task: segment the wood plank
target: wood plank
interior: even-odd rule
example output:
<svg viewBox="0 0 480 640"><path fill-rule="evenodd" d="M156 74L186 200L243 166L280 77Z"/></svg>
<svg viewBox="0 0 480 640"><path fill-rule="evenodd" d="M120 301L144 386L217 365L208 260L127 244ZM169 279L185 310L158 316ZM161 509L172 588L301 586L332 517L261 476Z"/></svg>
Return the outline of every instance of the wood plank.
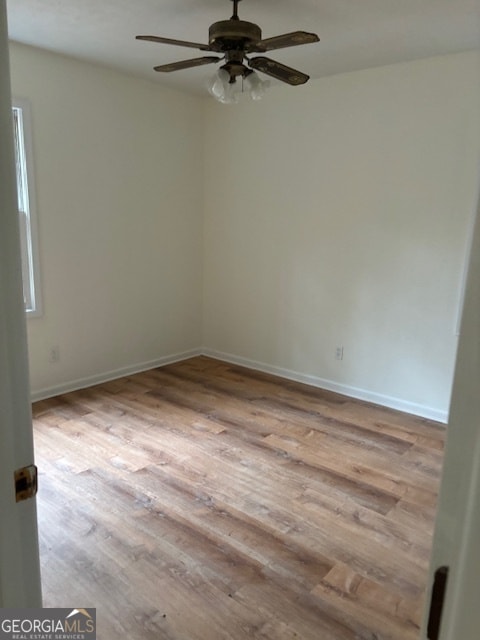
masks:
<svg viewBox="0 0 480 640"><path fill-rule="evenodd" d="M97 608L100 639L112 640L122 636L134 640L242 640L252 638L267 640L415 640L418 636L443 455L445 429L436 423L205 357L198 357L36 403L33 407L36 459L40 474L38 502L44 605L69 607L79 602Z"/></svg>

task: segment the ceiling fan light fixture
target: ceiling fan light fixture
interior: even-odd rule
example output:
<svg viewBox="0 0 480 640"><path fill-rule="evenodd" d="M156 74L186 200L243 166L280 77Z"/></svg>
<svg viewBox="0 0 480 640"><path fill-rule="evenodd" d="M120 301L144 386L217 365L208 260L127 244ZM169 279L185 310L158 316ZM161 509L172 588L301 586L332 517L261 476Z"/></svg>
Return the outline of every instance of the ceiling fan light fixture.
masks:
<svg viewBox="0 0 480 640"><path fill-rule="evenodd" d="M270 80L262 80L258 74L253 71L249 71L242 76L231 76L226 69L222 67L212 76L207 81L207 89L211 96L223 104L231 104L238 103L240 95L244 94L248 94L252 100L258 101L263 97L266 89L270 84ZM241 77L241 81L237 82L237 77Z"/></svg>

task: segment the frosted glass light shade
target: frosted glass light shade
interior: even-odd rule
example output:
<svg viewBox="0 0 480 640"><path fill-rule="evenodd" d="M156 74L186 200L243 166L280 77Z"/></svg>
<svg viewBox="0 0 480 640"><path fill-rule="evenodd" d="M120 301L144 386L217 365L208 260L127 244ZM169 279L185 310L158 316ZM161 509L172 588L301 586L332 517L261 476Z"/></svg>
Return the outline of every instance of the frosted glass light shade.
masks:
<svg viewBox="0 0 480 640"><path fill-rule="evenodd" d="M251 72L244 76L237 76L242 81L238 81L236 77L233 82L230 82L230 75L226 69L220 68L212 77L207 80L207 88L209 92L215 99L224 104L238 103L240 94L246 93L254 100L259 100L263 97L265 90L271 83L267 80L262 80L256 72Z"/></svg>
<svg viewBox="0 0 480 640"><path fill-rule="evenodd" d="M260 100L264 96L265 90L270 84L268 80L263 80L259 77L257 73L252 72L245 78L244 82L244 86L248 92L249 91L250 95L253 100Z"/></svg>

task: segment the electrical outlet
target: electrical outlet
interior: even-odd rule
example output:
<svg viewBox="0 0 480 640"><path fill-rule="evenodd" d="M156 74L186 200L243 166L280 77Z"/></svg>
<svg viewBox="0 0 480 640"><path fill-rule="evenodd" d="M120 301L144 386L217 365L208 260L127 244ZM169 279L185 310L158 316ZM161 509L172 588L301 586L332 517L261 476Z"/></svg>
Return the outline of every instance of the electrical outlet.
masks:
<svg viewBox="0 0 480 640"><path fill-rule="evenodd" d="M337 346L335 352L335 359L338 360L343 360L343 356L344 350L343 346Z"/></svg>
<svg viewBox="0 0 480 640"><path fill-rule="evenodd" d="M50 347L49 356L49 362L52 363L58 363L60 360L60 347L57 345L55 345Z"/></svg>

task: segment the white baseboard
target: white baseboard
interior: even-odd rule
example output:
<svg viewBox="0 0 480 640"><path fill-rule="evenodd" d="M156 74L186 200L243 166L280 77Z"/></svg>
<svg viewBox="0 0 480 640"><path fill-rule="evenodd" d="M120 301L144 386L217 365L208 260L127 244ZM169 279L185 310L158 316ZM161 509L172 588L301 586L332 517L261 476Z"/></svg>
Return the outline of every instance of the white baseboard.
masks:
<svg viewBox="0 0 480 640"><path fill-rule="evenodd" d="M279 376L294 381L303 383L350 397L362 400L432 420L444 423L448 423L448 412L397 398L336 382L308 374L304 374L286 369L211 349L203 348L201 354L223 361Z"/></svg>
<svg viewBox="0 0 480 640"><path fill-rule="evenodd" d="M34 402L56 396L65 393L82 389L98 384L106 382L137 373L180 361L203 354L203 350L199 348L186 351L161 357L157 359L128 366L114 370L74 380L47 388L36 390L31 393L31 401Z"/></svg>
<svg viewBox="0 0 480 640"><path fill-rule="evenodd" d="M46 388L33 391L31 395L32 402L34 402L109 381L183 360L200 355L208 356L216 359L278 376L344 395L440 422L447 423L448 419L448 412L389 396L339 383L308 374L303 374L298 372L207 348L199 348L169 355L153 360L94 375Z"/></svg>

